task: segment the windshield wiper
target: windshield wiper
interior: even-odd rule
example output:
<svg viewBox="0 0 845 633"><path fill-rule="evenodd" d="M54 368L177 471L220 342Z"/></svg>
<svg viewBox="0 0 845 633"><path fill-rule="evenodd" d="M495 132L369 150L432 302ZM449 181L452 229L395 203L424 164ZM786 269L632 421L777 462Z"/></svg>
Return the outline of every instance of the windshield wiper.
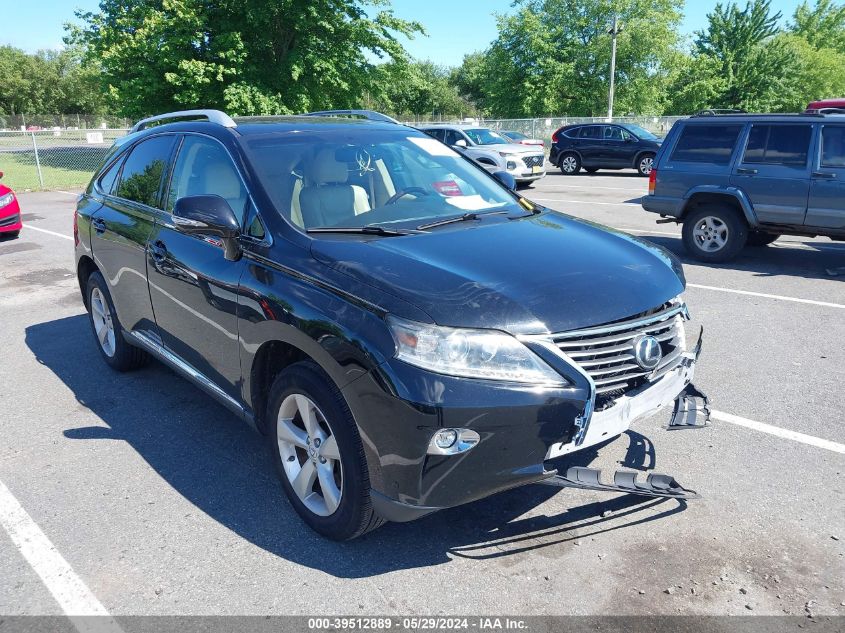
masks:
<svg viewBox="0 0 845 633"><path fill-rule="evenodd" d="M393 229L375 225L366 225L361 227L318 227L305 230L308 233L327 233L350 234L367 234L383 236L397 236L419 234L420 230Z"/></svg>
<svg viewBox="0 0 845 633"><path fill-rule="evenodd" d="M477 220L484 216L495 215L507 215L511 213L510 211L492 211L482 213L472 212L468 212L462 215L441 220L421 225L416 228L419 230L424 230L433 228L454 223Z"/></svg>

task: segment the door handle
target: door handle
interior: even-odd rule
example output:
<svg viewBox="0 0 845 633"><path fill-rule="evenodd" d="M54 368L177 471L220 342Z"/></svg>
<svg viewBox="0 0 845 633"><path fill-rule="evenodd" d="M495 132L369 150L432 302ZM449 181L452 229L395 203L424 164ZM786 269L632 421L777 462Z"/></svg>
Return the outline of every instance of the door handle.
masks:
<svg viewBox="0 0 845 633"><path fill-rule="evenodd" d="M737 172L738 174L749 175L756 175L758 172L758 170L753 168L737 168Z"/></svg>
<svg viewBox="0 0 845 633"><path fill-rule="evenodd" d="M94 218L92 221L92 225L98 235L103 234L106 230L106 226L104 221L100 218Z"/></svg>
<svg viewBox="0 0 845 633"><path fill-rule="evenodd" d="M813 178L824 179L834 179L838 176L834 173L830 172L813 172L812 175Z"/></svg>
<svg viewBox="0 0 845 633"><path fill-rule="evenodd" d="M150 245L150 250L152 258L157 262L161 262L165 260L167 255L167 250L166 245L160 240Z"/></svg>

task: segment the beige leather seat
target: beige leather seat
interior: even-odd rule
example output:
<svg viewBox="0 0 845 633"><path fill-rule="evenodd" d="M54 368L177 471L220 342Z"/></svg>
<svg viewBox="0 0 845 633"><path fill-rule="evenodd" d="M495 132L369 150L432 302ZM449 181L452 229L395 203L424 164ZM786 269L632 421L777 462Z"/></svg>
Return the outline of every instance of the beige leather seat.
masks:
<svg viewBox="0 0 845 633"><path fill-rule="evenodd" d="M206 165L203 174L204 178L203 193L219 195L224 198L239 217L243 212L246 200L245 192L239 177L231 165L220 161L215 161Z"/></svg>
<svg viewBox="0 0 845 633"><path fill-rule="evenodd" d="M303 227L308 228L324 226L342 225L356 216L371 209L370 202L364 189L359 186L347 184L348 174L347 165L335 159L334 149L325 149L317 154L309 169L310 184L302 188L299 194L299 203Z"/></svg>

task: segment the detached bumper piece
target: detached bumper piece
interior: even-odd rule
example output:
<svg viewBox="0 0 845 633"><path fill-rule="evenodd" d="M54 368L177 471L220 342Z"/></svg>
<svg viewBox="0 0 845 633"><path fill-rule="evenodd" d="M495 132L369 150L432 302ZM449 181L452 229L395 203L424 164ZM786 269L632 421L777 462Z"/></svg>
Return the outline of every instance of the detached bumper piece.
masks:
<svg viewBox="0 0 845 633"><path fill-rule="evenodd" d="M675 400L673 414L668 426L668 430L702 428L709 425L711 412L708 397L690 383L684 389Z"/></svg>
<svg viewBox="0 0 845 633"><path fill-rule="evenodd" d="M645 484L637 481L638 472L634 471L615 471L613 484L606 484L601 482L601 470L587 467L570 467L567 471L565 476L558 474L537 483L563 488L574 488L631 494L653 497L684 499L694 499L700 496L694 491L683 488L672 476L655 473L648 474Z"/></svg>

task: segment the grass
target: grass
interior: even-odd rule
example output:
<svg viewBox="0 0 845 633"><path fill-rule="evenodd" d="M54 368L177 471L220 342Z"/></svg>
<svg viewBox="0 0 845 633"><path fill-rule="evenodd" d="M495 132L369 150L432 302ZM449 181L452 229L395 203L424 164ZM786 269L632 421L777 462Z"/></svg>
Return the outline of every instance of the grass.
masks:
<svg viewBox="0 0 845 633"><path fill-rule="evenodd" d="M69 156L64 152L58 154L47 151L39 151L43 181L43 187L40 183L33 153L22 153L0 152L0 171L5 172L1 183L19 192L29 190L52 189L60 189L87 185L105 152L104 150L80 154L76 152ZM64 153L64 161L60 155Z"/></svg>

